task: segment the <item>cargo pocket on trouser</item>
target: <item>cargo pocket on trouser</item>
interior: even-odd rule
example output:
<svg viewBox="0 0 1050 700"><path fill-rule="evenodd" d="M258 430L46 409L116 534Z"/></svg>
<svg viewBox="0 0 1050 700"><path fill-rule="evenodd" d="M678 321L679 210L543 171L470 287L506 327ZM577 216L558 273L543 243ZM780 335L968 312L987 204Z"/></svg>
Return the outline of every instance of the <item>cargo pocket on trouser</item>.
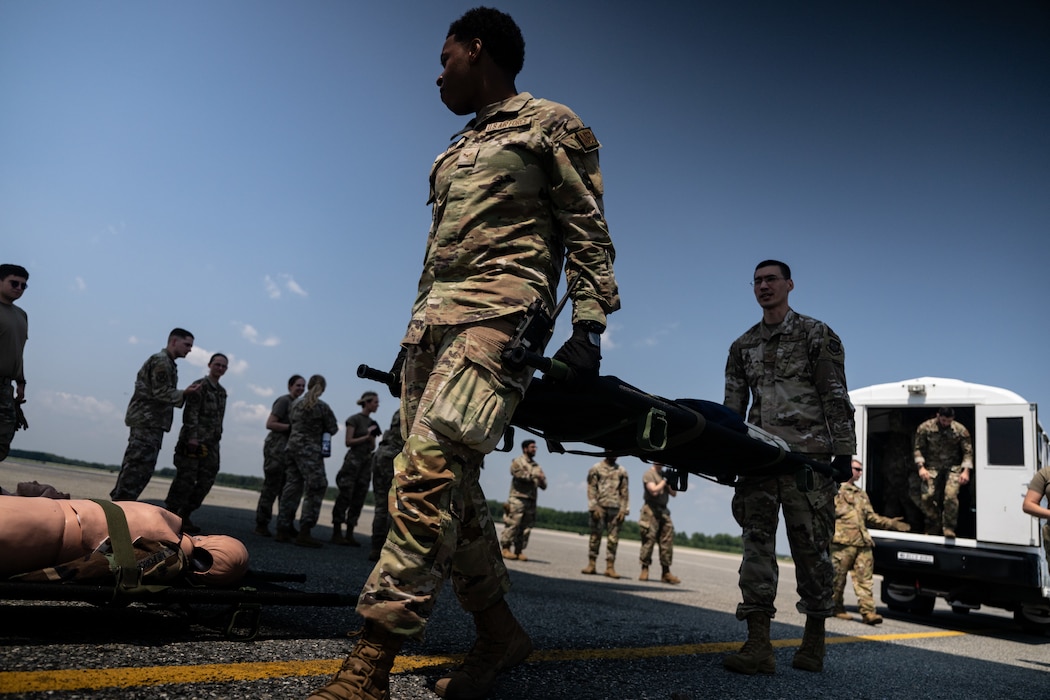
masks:
<svg viewBox="0 0 1050 700"><path fill-rule="evenodd" d="M813 531L816 547L820 550L826 549L830 544L835 528L835 507L834 502L836 490L832 480L822 475L814 474L814 488L804 494L809 502L813 520Z"/></svg>
<svg viewBox="0 0 1050 700"><path fill-rule="evenodd" d="M446 351L452 354L448 377L426 414L432 430L445 438L483 454L489 453L497 446L512 415L523 395L524 382L528 375L521 373L507 374L501 366L500 355L509 338L509 332L503 329L505 322L493 324L467 326Z"/></svg>

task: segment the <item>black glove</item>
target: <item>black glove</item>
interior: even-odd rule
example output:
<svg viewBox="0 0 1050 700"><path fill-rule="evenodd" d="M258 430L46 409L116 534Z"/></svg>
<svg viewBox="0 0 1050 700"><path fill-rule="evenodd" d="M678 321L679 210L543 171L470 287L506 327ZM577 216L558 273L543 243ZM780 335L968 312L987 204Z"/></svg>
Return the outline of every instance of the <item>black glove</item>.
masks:
<svg viewBox="0 0 1050 700"><path fill-rule="evenodd" d="M24 429L28 429L28 423L22 410L20 403L15 403L15 410L16 419L15 424L15 430Z"/></svg>
<svg viewBox="0 0 1050 700"><path fill-rule="evenodd" d="M403 367L406 360L407 350L402 346L390 370L393 380L388 386L389 391L394 398L400 398L402 387L402 377Z"/></svg>
<svg viewBox="0 0 1050 700"><path fill-rule="evenodd" d="M577 379L594 378L598 376L601 358L600 347L600 335L603 330L597 322L585 321L574 324L572 335L554 355L553 359L561 362L567 366L569 370L566 380L573 381Z"/></svg>
<svg viewBox="0 0 1050 700"><path fill-rule="evenodd" d="M849 480L852 476L852 455L837 455L832 460L831 465L834 480L839 483L843 483Z"/></svg>

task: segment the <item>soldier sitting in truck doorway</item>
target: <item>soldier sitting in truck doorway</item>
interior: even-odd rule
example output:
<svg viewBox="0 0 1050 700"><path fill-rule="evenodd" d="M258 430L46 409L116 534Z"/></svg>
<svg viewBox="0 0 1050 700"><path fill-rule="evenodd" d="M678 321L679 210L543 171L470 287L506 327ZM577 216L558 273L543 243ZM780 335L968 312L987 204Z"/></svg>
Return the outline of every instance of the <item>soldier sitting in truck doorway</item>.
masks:
<svg viewBox="0 0 1050 700"><path fill-rule="evenodd" d="M925 534L955 538L959 512L959 489L969 484L973 462L972 439L966 427L954 420L955 412L951 407L941 407L936 416L920 424L915 434L914 458L922 485L921 501L925 520Z"/></svg>

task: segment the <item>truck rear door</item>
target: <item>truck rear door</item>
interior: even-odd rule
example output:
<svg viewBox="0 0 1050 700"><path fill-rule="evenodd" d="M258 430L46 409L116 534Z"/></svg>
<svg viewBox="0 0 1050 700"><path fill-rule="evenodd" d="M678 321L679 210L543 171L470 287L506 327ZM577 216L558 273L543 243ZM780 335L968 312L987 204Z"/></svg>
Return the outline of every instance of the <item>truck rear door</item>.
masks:
<svg viewBox="0 0 1050 700"><path fill-rule="evenodd" d="M1021 505L1029 483L1035 471L1036 457L1036 410L1034 405L1019 404L1015 405L976 405L974 441L976 516L977 539L981 541L1029 546L1039 543L1038 520L1022 512Z"/></svg>

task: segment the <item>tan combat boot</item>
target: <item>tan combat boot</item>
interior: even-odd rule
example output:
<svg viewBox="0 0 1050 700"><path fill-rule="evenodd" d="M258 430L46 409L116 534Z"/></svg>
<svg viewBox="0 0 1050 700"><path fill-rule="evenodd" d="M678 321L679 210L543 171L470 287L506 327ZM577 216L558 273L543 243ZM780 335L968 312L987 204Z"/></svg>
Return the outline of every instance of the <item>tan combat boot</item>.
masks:
<svg viewBox="0 0 1050 700"><path fill-rule="evenodd" d="M649 581L649 566L642 565L638 581Z"/></svg>
<svg viewBox="0 0 1050 700"><path fill-rule="evenodd" d="M661 581L672 585L676 585L681 583L681 580L676 576L671 573L669 568L663 568L662 576L661 577Z"/></svg>
<svg viewBox="0 0 1050 700"><path fill-rule="evenodd" d="M822 672L825 653L825 618L808 615L806 621L801 645L793 657L792 666L797 669L815 672Z"/></svg>
<svg viewBox="0 0 1050 700"><path fill-rule="evenodd" d="M487 697L499 673L518 665L530 654L533 648L530 638L515 619L505 600L501 600L483 611L473 613L477 636L475 643L461 665L436 682L435 691L440 697L456 700L471 700Z"/></svg>
<svg viewBox="0 0 1050 700"><path fill-rule="evenodd" d="M319 548L323 547L323 543L311 536L311 529L313 528L301 526L299 532L294 541L294 544L305 547L314 548Z"/></svg>
<svg viewBox="0 0 1050 700"><path fill-rule="evenodd" d="M604 575L611 578L615 579L619 579L620 575L615 571L614 564L613 560L607 560L607 566Z"/></svg>
<svg viewBox="0 0 1050 700"><path fill-rule="evenodd" d="M362 635L338 671L326 686L314 692L307 700L389 700L389 675L395 658L405 638L394 634L367 621Z"/></svg>
<svg viewBox="0 0 1050 700"><path fill-rule="evenodd" d="M775 658L770 639L770 618L768 614L760 612L751 612L746 619L748 626L748 638L738 653L725 657L722 664L727 670L748 675L754 675L758 673L771 674L775 673Z"/></svg>
<svg viewBox="0 0 1050 700"><path fill-rule="evenodd" d="M504 548L501 552L503 558L507 560L514 560L518 558L510 549Z"/></svg>
<svg viewBox="0 0 1050 700"><path fill-rule="evenodd" d="M523 551L520 551L516 553L516 558L520 561L528 561L528 558Z"/></svg>
<svg viewBox="0 0 1050 700"><path fill-rule="evenodd" d="M596 561L594 558L590 558L588 565L580 572L583 574L593 575L597 573L596 570Z"/></svg>
<svg viewBox="0 0 1050 700"><path fill-rule="evenodd" d="M865 624L872 625L876 625L881 624L883 620L882 616L876 613L865 613L862 615L862 619Z"/></svg>
<svg viewBox="0 0 1050 700"><path fill-rule="evenodd" d="M347 543L342 533L342 524L333 524L333 532L330 540L332 544L343 545Z"/></svg>

